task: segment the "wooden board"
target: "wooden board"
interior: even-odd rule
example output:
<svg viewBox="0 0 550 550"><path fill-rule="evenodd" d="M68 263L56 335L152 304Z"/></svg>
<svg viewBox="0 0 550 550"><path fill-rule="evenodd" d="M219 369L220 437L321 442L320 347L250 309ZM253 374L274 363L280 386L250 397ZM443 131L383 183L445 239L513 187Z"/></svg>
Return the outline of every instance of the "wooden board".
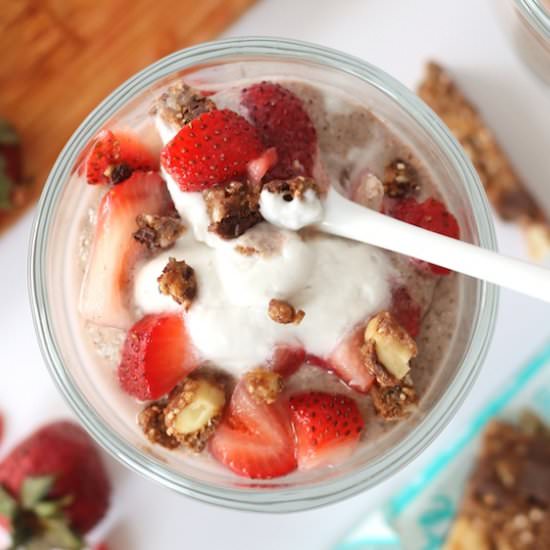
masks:
<svg viewBox="0 0 550 550"><path fill-rule="evenodd" d="M6 227L38 196L43 183L56 157L66 141L86 115L111 91L134 73L171 52L215 37L256 0L0 0L0 115L13 123L22 137L24 173L32 182L23 204L9 214L0 213L0 230Z"/></svg>

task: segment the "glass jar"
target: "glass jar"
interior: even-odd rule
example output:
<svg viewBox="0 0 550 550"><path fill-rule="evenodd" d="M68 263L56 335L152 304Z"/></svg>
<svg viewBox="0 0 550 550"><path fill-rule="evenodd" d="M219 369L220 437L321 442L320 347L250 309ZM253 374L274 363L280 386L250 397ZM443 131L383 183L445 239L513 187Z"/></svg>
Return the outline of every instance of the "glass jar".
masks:
<svg viewBox="0 0 550 550"><path fill-rule="evenodd" d="M339 500L375 485L402 468L424 450L449 421L472 386L482 365L492 334L497 304L497 290L489 284L461 277L462 304L456 337L452 341L445 362L415 414L380 439L375 446L366 446L337 468L299 472L275 480L250 480L237 477L228 471L212 468L208 460L189 460L182 454L149 447L137 427L124 420L117 396L104 391L98 382L93 356L84 344L77 312L78 292L71 277L75 261L74 241L77 237L80 214L94 186L68 186L69 178L83 152L97 132L128 110L151 98L153 93L176 74L205 87L222 79L249 76L261 78L276 75L306 77L312 81L336 83L374 111L417 155L430 172L460 222L463 239L495 250L495 236L485 195L474 169L460 147L443 124L426 105L397 81L364 61L327 48L289 40L258 38L239 38L204 44L174 53L140 72L117 89L91 113L69 140L53 167L40 200L33 231L30 261L30 288L35 326L45 360L57 385L88 431L110 453L132 469L181 493L209 502L242 509L270 511L288 511L306 509Z"/></svg>
<svg viewBox="0 0 550 550"><path fill-rule="evenodd" d="M546 83L550 85L550 0L496 0L496 7L500 12L502 20L518 52L531 69Z"/></svg>

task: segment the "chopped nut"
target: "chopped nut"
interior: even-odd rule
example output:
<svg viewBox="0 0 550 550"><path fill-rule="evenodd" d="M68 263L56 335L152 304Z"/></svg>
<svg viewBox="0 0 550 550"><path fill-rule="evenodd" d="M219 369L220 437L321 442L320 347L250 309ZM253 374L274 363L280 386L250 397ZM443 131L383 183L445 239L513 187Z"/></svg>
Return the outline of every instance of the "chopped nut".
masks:
<svg viewBox="0 0 550 550"><path fill-rule="evenodd" d="M173 298L179 304L185 307L185 311L189 309L197 294L197 284L194 270L184 261L178 261L174 258L169 258L169 261L158 278L160 292Z"/></svg>
<svg viewBox="0 0 550 550"><path fill-rule="evenodd" d="M133 235L134 239L143 244L151 250L164 249L169 247L182 235L185 230L184 226L179 218L170 216L162 216L146 214L141 214L136 219L139 228Z"/></svg>
<svg viewBox="0 0 550 550"><path fill-rule="evenodd" d="M402 326L401 327L389 312L383 311L374 316L368 323L365 332L365 341L374 340L376 355L379 362L395 377L400 380L406 376L410 369L409 361L417 355L417 347L415 342Z"/></svg>
<svg viewBox="0 0 550 550"><path fill-rule="evenodd" d="M210 377L197 377L188 378L171 392L166 406L164 419L167 433L189 448L196 452L201 452L204 448L208 439L212 436L221 418L226 399L224 388Z"/></svg>
<svg viewBox="0 0 550 550"><path fill-rule="evenodd" d="M401 159L396 159L386 166L384 177L384 190L386 195L392 198L401 198L418 192L420 188L419 178L416 169L410 164Z"/></svg>
<svg viewBox="0 0 550 550"><path fill-rule="evenodd" d="M307 177L299 176L288 180L273 180L265 184L263 188L274 194L281 194L285 201L290 202L296 198L301 200L307 190L313 190L318 197L320 195L318 186L314 179Z"/></svg>
<svg viewBox="0 0 550 550"><path fill-rule="evenodd" d="M265 368L258 368L248 372L244 376L244 381L246 389L254 399L259 403L271 404L276 400L283 387L283 383L281 375Z"/></svg>
<svg viewBox="0 0 550 550"><path fill-rule="evenodd" d="M472 161L486 190L489 200L502 219L517 222L524 231L530 253L535 258L540 259L550 251L550 222L544 211L531 194L518 174L493 133L486 125L478 111L472 103L462 92L444 69L438 64L431 62L426 67L425 77L418 88L419 95L443 120L461 144Z"/></svg>
<svg viewBox="0 0 550 550"><path fill-rule="evenodd" d="M151 109L151 114L159 115L165 123L177 130L203 113L217 108L214 102L183 82L180 82L170 87L167 91L161 95Z"/></svg>
<svg viewBox="0 0 550 550"><path fill-rule="evenodd" d="M208 230L225 239L233 239L243 234L250 228L262 220L259 208L259 190L250 183L232 182L226 185L214 186L203 192L203 195L211 222Z"/></svg>
<svg viewBox="0 0 550 550"><path fill-rule="evenodd" d="M386 420L399 420L409 415L417 401L417 396L413 387L408 385L401 384L389 387L383 387L376 384L371 388L370 393L376 412Z"/></svg>
<svg viewBox="0 0 550 550"><path fill-rule="evenodd" d="M174 449L180 446L179 441L167 433L166 427L164 422L165 404L159 402L155 402L148 405L139 413L138 422L148 440L153 443L158 444L169 449Z"/></svg>
<svg viewBox="0 0 550 550"><path fill-rule="evenodd" d="M129 165L123 163L121 164L109 165L107 169L105 170L104 175L109 178L111 182L115 185L122 182L130 177L133 171Z"/></svg>
<svg viewBox="0 0 550 550"><path fill-rule="evenodd" d="M305 312L301 310L296 311L292 305L285 301L277 299L271 299L268 306L268 316L274 321L281 324L299 324L305 316Z"/></svg>
<svg viewBox="0 0 550 550"><path fill-rule="evenodd" d="M383 387L391 387L399 384L399 380L390 373L384 366L379 363L376 353L375 344L374 340L370 339L363 344L360 351L365 365L369 373L375 377L378 384Z"/></svg>

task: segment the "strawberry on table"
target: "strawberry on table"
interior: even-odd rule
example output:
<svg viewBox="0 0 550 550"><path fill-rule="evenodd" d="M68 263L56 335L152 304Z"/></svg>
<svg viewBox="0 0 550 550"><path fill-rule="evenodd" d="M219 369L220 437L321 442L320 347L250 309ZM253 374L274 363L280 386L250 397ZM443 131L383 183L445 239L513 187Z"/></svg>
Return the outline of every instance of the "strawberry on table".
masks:
<svg viewBox="0 0 550 550"><path fill-rule="evenodd" d="M254 479L268 479L284 475L296 469L295 446L286 399L280 395L267 401L255 395L247 381L246 374L235 388L226 414L210 441L209 449L215 458L238 475ZM272 380L268 377L279 377L276 373L262 368L252 372L255 381L261 378L257 371L263 372L267 378L261 388L277 386L277 380ZM258 394L264 396L264 391Z"/></svg>
<svg viewBox="0 0 550 550"><path fill-rule="evenodd" d="M297 452L298 468L303 469L309 469L338 464L342 462L351 455L357 446L364 426L364 421L355 401L347 396L320 392L304 392L291 396L289 403L292 421L297 439Z"/></svg>
<svg viewBox="0 0 550 550"><path fill-rule="evenodd" d="M80 311L84 317L98 324L126 329L131 325L131 318L128 308L127 287L132 270L136 262L145 252L145 248L133 238L133 233L139 229L136 220L138 215L144 214L160 215L170 213L174 208L165 184L157 173L134 172L126 181L109 189L102 199L98 209L97 222L89 261L83 282L80 300Z"/></svg>
<svg viewBox="0 0 550 550"><path fill-rule="evenodd" d="M450 237L457 239L460 237L460 231L458 223L456 219L447 209L443 203L433 198L430 198L420 203L414 198L406 198L398 201L389 208L389 213L392 217L419 227ZM448 275L451 271L445 268L432 264L415 260L420 265L426 265L432 273L439 275Z"/></svg>
<svg viewBox="0 0 550 550"><path fill-rule="evenodd" d="M364 337L365 325L362 324L351 331L336 347L327 359L327 366L349 386L359 392L364 393L368 392L374 381L374 377L368 371L365 365L361 350L364 343Z"/></svg>
<svg viewBox="0 0 550 550"><path fill-rule="evenodd" d="M12 537L13 547L42 543L38 548L52 548L79 549L83 547L81 536L94 527L104 516L108 508L111 491L110 483L98 452L89 436L77 425L68 421L59 421L44 426L22 441L0 464L0 514L8 522Z"/></svg>
<svg viewBox="0 0 550 550"><path fill-rule="evenodd" d="M217 184L223 184L246 175L248 163L263 154L264 148L257 131L245 118L228 109L205 112L181 129L178 133L161 151L161 166L175 181L183 191L201 191Z"/></svg>
<svg viewBox="0 0 550 550"><path fill-rule="evenodd" d="M158 170L159 162L147 147L139 141L138 137L128 132L104 130L97 137L93 144L85 163L85 176L88 183L95 184L119 183L129 177L135 171L143 171Z"/></svg>
<svg viewBox="0 0 550 550"><path fill-rule="evenodd" d="M317 147L317 137L315 128L300 99L291 91L278 83L262 82L243 89L242 93L241 102L247 108L250 119L257 128L266 147L276 147L279 162L267 174L273 179L286 179L297 175L312 176L315 155Z"/></svg>
<svg viewBox="0 0 550 550"><path fill-rule="evenodd" d="M141 400L152 400L157 399L170 392L179 382L199 365L198 358L186 330L183 316L176 314L152 314L144 317L131 327L128 333L123 347L121 361L118 368L118 376L121 387L125 392Z"/></svg>

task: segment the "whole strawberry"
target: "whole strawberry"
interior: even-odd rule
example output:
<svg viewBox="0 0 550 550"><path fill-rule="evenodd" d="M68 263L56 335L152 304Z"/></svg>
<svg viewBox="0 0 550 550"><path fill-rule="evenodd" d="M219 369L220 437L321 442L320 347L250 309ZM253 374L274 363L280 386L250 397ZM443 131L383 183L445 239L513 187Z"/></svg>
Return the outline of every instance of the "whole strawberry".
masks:
<svg viewBox="0 0 550 550"><path fill-rule="evenodd" d="M243 89L241 100L243 106L247 108L250 119L258 130L265 146L276 148L278 161L268 173L268 179L285 179L298 175L312 176L314 159L317 146L317 136L315 128L300 98L288 89L278 83L268 82L262 82Z"/></svg>
<svg viewBox="0 0 550 550"><path fill-rule="evenodd" d="M97 524L107 511L111 490L110 483L98 452L89 436L77 425L68 421L59 421L44 426L22 441L0 464L0 514L10 525L13 547L78 549L83 547L81 536Z"/></svg>
<svg viewBox="0 0 550 550"><path fill-rule="evenodd" d="M257 131L246 119L234 112L226 109L205 112L183 127L178 133L161 151L161 166L175 181L182 191L202 191L214 185L227 183L233 179L238 179L246 175L248 164L259 157L264 149Z"/></svg>

